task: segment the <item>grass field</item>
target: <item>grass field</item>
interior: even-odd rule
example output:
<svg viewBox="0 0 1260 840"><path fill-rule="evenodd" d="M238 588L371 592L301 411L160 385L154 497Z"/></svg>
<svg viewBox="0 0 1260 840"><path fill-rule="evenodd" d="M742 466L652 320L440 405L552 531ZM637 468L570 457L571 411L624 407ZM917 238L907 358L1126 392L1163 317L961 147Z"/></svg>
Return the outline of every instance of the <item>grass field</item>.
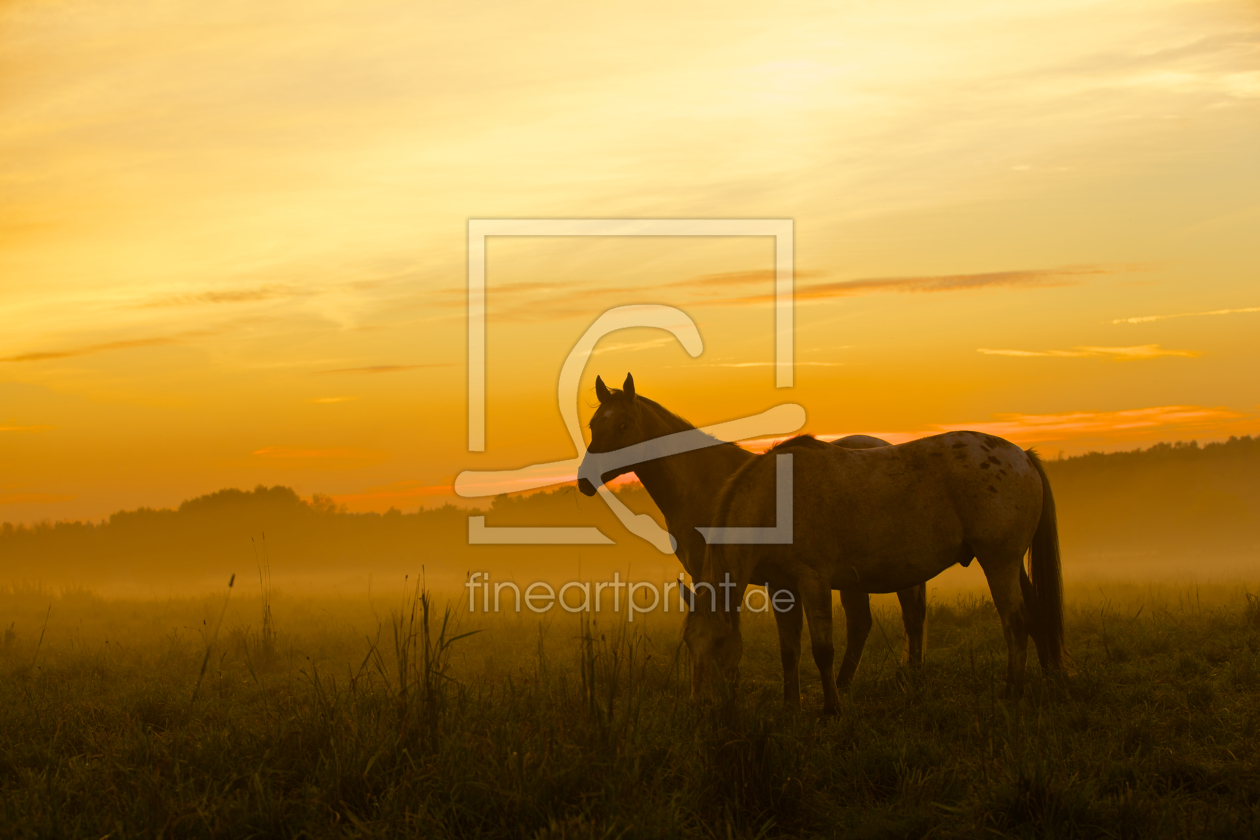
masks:
<svg viewBox="0 0 1260 840"><path fill-rule="evenodd" d="M839 717L821 718L818 676L807 653L802 667L806 712L791 715L781 707L777 640L768 615L748 620L741 692L704 709L690 702L678 615L640 617L633 626L607 613L592 625L567 615L470 617L455 600L453 624L443 629L443 606L401 591L368 599L276 597L265 634L262 602L236 595L159 601L103 600L83 591L0 589L0 819L5 837L416 836L601 837L832 835L875 837L1008 835L1026 837L1260 836L1260 606L1242 587L1068 586L1068 642L1076 667L1067 679L1044 681L1034 663L1023 702L1003 702L1004 647L993 607L980 594L934 594L930 607L928 664L918 673L901 666L900 615L882 600L861 670Z"/></svg>

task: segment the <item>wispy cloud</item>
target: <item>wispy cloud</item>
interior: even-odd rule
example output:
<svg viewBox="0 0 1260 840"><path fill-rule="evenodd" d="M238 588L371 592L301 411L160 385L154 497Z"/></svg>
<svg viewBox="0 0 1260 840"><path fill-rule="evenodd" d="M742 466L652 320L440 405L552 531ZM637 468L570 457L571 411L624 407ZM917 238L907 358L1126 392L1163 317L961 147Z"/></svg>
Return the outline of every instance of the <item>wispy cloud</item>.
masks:
<svg viewBox="0 0 1260 840"><path fill-rule="evenodd" d="M976 423L940 425L936 427L939 432L962 430L981 431L1022 443L1083 437L1123 437L1134 432L1165 430L1170 432L1220 429L1223 425L1245 418L1241 413L1220 407L1184 406L1176 405L1116 411L1091 412L1087 411L1039 415L1015 414L999 414L994 421Z"/></svg>
<svg viewBox="0 0 1260 840"><path fill-rule="evenodd" d="M170 336L153 338L139 339L110 342L62 350L39 351L31 352L0 358L0 362L31 362L51 360L80 356L109 351L175 344L181 340Z"/></svg>
<svg viewBox="0 0 1260 840"><path fill-rule="evenodd" d="M776 279L776 272L770 269L705 274L668 284L667 287L701 289L717 288L722 289L743 285L758 284L772 286ZM799 268L792 273L795 281L825 276L826 272Z"/></svg>
<svg viewBox="0 0 1260 840"><path fill-rule="evenodd" d="M953 424L936 424L917 431L853 431L840 434L818 434L820 439L831 440L851 434L865 434L897 444L950 431L978 431L1005 438L1024 446L1049 441L1120 442L1204 434L1215 437L1227 434L1246 434L1254 432L1256 418L1227 408L1173 405L1114 411L1081 411L1047 414L1002 413L990 420ZM744 442L743 446L762 452L783 438Z"/></svg>
<svg viewBox="0 0 1260 840"><path fill-rule="evenodd" d="M1260 307L1249 307L1247 308L1223 309L1210 311L1144 316L1116 319L1110 323L1115 324L1137 324L1177 318L1208 316L1215 316L1235 314L1254 313L1260 312Z"/></svg>
<svg viewBox="0 0 1260 840"><path fill-rule="evenodd" d="M1079 346L1071 350L1030 351L1013 349L978 348L977 352L984 354L1015 357L1107 357L1124 360L1147 359L1166 356L1187 357L1196 357L1201 355L1195 351L1162 349L1158 344L1124 347L1101 347Z"/></svg>
<svg viewBox="0 0 1260 840"><path fill-rule="evenodd" d="M675 342L678 340L670 336L637 342L621 343L598 347L593 351L591 355L597 355L609 352L622 351L630 351L646 349L667 345Z"/></svg>
<svg viewBox="0 0 1260 840"><path fill-rule="evenodd" d="M171 307L255 302L292 296L296 292L292 287L278 284L270 284L256 287L209 291L198 293L188 293L169 295L140 304L144 308Z"/></svg>
<svg viewBox="0 0 1260 840"><path fill-rule="evenodd" d="M1125 264L1121 265L1088 265L1041 269L1010 270L980 273L857 279L830 283L798 286L795 291L796 300L837 298L890 292L901 293L939 293L999 288L1068 286L1078 284L1087 277L1147 270L1150 266L1143 264ZM773 300L773 293L742 299L741 302L759 302Z"/></svg>
<svg viewBox="0 0 1260 840"><path fill-rule="evenodd" d="M1029 351L1010 349L1000 349L978 348L977 352L988 355L996 355L1016 357L1045 357L1049 356L1060 357L1079 357L1091 354L1080 351L1064 351L1060 350L1042 351Z"/></svg>
<svg viewBox="0 0 1260 840"><path fill-rule="evenodd" d="M638 299L646 292L668 293L672 289L706 296L727 293L741 286L763 285L772 300L775 271L768 269L705 274L665 283L644 282L633 286L615 286L535 281L488 285L487 294L488 303L494 316L505 319L531 321L590 316L590 307L581 304L586 301L609 301L619 296ZM458 286L435 290L437 306L462 307L466 305L466 289ZM825 272L808 269L795 269L793 277L798 282L803 279L824 276Z"/></svg>
<svg viewBox="0 0 1260 840"><path fill-rule="evenodd" d="M320 375L335 374L375 374L392 373L423 369L453 366L454 363L434 363L430 364L398 365L381 365L327 370L315 372Z"/></svg>

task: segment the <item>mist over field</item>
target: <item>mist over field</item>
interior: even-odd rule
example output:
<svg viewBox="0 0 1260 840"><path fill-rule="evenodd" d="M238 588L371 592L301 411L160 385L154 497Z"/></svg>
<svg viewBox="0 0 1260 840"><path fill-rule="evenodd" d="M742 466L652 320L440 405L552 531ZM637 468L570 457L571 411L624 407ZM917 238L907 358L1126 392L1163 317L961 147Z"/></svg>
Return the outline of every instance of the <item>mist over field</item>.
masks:
<svg viewBox="0 0 1260 840"><path fill-rule="evenodd" d="M288 487L259 487L253 490L224 490L185 501L178 509L121 511L100 522L60 522L0 527L0 582L83 587L99 593L139 596L218 590L233 572L252 578L260 560L267 560L279 588L309 593L356 590L422 573L433 588L456 590L471 570L521 582L603 578L614 573L659 583L677 577L679 563L626 532L600 499L583 497L571 485L530 495L499 496L483 511L446 506L409 512L347 513L326 497L303 499ZM1065 577L1069 582L1090 580L1184 582L1253 580L1260 574L1260 439L1245 437L1200 446L1195 442L1159 445L1129 452L1096 453L1045 462L1058 507ZM482 514L489 526L594 525L617 542L614 546L469 546L467 516ZM948 570L933 583L945 589L986 585L975 564ZM617 492L630 509L663 519L641 486L632 483Z"/></svg>

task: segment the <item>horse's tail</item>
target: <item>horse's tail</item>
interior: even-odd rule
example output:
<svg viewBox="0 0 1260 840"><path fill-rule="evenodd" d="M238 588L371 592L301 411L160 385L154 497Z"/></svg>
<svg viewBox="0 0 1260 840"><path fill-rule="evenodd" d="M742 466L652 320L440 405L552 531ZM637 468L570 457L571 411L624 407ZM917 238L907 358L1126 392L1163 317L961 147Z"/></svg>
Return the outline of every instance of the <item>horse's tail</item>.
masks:
<svg viewBox="0 0 1260 840"><path fill-rule="evenodd" d="M1026 602L1032 596L1030 629L1043 668L1062 669L1065 664L1066 653L1064 643L1063 588L1055 502L1043 464L1034 450L1028 449L1026 454L1040 476L1043 492L1042 510L1030 550L1029 585L1024 586Z"/></svg>

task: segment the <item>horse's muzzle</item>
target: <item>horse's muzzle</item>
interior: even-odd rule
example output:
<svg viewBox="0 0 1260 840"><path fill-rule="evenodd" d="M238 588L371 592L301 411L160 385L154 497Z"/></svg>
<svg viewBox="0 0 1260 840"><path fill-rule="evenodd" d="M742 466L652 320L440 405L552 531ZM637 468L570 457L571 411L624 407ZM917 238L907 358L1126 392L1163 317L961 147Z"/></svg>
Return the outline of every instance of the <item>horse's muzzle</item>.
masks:
<svg viewBox="0 0 1260 840"><path fill-rule="evenodd" d="M601 461L601 453L593 453L588 451L582 460L578 470L578 489L586 496L594 496L598 490L599 484L603 484L604 476L600 473Z"/></svg>

